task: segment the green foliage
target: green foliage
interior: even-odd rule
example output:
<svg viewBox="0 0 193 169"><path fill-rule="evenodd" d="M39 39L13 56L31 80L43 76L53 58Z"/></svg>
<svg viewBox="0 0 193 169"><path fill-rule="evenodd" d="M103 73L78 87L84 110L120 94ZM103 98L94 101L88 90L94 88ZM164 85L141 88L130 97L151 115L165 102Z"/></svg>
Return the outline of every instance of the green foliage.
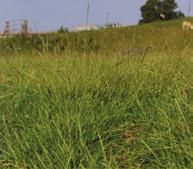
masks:
<svg viewBox="0 0 193 169"><path fill-rule="evenodd" d="M176 18L184 17L184 14L180 11L175 11L175 8L176 10L178 6L175 0L148 0L141 8L141 13L142 19L138 22L141 23L148 23L154 21L160 20L160 14L164 14L165 16L165 18L163 19L167 20L178 19Z"/></svg>
<svg viewBox="0 0 193 169"><path fill-rule="evenodd" d="M62 25L59 30L56 32L61 33L65 33L69 32L68 28L65 27L65 29Z"/></svg>

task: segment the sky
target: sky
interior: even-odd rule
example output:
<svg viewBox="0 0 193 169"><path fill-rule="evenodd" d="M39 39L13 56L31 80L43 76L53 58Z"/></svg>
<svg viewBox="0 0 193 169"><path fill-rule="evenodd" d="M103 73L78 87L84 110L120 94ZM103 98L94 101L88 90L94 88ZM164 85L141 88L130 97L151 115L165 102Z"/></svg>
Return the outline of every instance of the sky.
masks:
<svg viewBox="0 0 193 169"><path fill-rule="evenodd" d="M24 19L29 19L30 29L34 31L52 31L57 29L62 26L67 27L70 29L75 25L84 25L86 22L86 16L88 3L89 1L90 6L88 22L89 24L102 25L106 23L108 18L108 22L114 22L119 23L123 25L132 25L137 24L140 17L140 7L144 4L146 0L1 0L0 9L0 31L2 32L4 28L5 21L9 20L10 21ZM179 10L183 11L187 15L189 1L191 1L192 7L193 5L193 0L180 0L176 0L179 6ZM13 23L15 29L18 29L19 25L17 25L17 21ZM192 9L189 15L193 16L193 7Z"/></svg>

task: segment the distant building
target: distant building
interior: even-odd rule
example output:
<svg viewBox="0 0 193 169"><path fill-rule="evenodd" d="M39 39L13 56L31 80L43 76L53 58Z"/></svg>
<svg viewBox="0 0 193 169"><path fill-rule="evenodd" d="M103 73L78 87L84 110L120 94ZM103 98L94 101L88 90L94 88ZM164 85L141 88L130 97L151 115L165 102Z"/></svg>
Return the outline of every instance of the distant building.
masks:
<svg viewBox="0 0 193 169"><path fill-rule="evenodd" d="M87 31L93 30L97 30L97 26L95 25L84 25L80 26L73 26L72 32L73 31L74 32Z"/></svg>

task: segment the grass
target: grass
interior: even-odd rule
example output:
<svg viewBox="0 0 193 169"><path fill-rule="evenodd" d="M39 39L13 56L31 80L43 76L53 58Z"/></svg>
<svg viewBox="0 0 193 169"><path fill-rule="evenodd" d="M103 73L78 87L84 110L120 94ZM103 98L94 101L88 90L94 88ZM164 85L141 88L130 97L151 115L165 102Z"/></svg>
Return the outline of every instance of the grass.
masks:
<svg viewBox="0 0 193 169"><path fill-rule="evenodd" d="M88 54L76 52L57 54L50 53L38 54L18 54L1 56L0 63L0 168L5 169L80 169L147 169L164 169L193 168L193 72L191 52L190 48L185 48L180 52L169 47L164 50L156 51L152 50L146 53L131 53L126 56L120 56L96 53Z"/></svg>

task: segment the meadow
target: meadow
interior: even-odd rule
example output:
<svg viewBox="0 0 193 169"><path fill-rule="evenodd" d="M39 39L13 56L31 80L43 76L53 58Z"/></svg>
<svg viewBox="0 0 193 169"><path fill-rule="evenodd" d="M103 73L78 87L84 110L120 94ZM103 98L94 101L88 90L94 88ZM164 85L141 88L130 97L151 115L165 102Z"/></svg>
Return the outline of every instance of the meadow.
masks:
<svg viewBox="0 0 193 169"><path fill-rule="evenodd" d="M14 38L1 40L0 45L1 52L0 59L0 168L5 169L125 169L193 169L193 163L193 57L193 35L191 31L183 32L179 21L159 23L130 27L87 32L52 35L46 37L27 39L20 39Z"/></svg>

